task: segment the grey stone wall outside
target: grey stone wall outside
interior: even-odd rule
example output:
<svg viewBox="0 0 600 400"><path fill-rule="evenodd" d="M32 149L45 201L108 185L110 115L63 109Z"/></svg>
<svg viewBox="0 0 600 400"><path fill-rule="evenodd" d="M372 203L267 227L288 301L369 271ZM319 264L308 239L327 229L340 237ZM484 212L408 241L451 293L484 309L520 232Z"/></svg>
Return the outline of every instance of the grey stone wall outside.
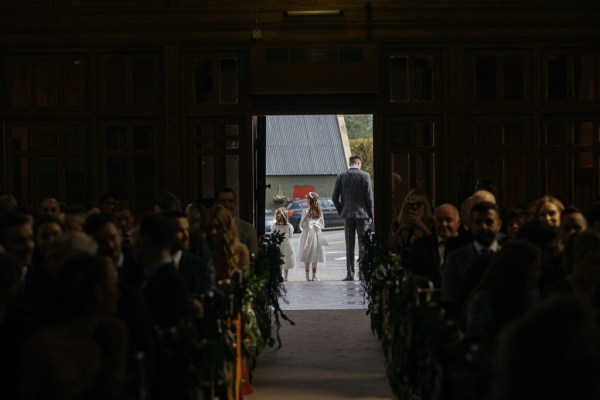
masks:
<svg viewBox="0 0 600 400"><path fill-rule="evenodd" d="M278 205L273 204L272 197L279 192L279 185L283 194L289 196L291 201L293 198L293 186L313 186L315 191L322 197L331 197L335 183L336 175L328 175L326 176L266 176L266 183L271 185L271 188L266 188L265 203L267 208L274 209L278 208Z"/></svg>

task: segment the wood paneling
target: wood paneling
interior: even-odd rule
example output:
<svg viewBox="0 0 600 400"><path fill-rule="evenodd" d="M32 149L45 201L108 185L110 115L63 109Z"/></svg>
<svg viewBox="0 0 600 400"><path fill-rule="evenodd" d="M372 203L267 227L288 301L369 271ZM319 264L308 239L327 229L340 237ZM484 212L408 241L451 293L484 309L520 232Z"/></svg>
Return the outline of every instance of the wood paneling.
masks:
<svg viewBox="0 0 600 400"><path fill-rule="evenodd" d="M590 120L596 136L600 88L599 46L600 40L600 5L595 1L407 0L375 0L367 2L331 1L160 0L90 1L76 0L0 1L0 60L2 67L0 118L3 122L5 178L0 188L8 192L19 184L26 199L33 202L45 188L36 184L40 169L48 168L48 182L56 181L59 188L74 177L66 173L77 168L77 162L45 155L40 163L32 162L34 141L12 154L9 136L24 126L46 145L51 146L52 130L42 134L41 127L77 121L86 139L86 190L94 196L108 188L124 187L127 195L138 200L154 190L170 189L190 202L235 178L239 185L242 213L252 215L252 116L258 114L339 113L375 113L375 182L391 182L392 165L407 165L407 185L424 185L440 201L459 201L461 177L467 192L478 178L498 180L507 204L550 190L575 201L598 195L597 172L598 144L565 143L557 145L539 141L556 117L573 134L587 130L578 125ZM353 86L370 82L369 90L361 87L349 94L297 94L318 83L299 68L287 77L300 89L278 95L252 94L248 83L259 78L267 82L274 76L252 60L252 50L261 47L317 48L353 46L357 44L375 48L371 69L319 79L325 84L335 81L341 91L351 91L343 83L351 78ZM287 17L286 9L342 9L340 17ZM127 138L125 148L112 149L105 146L112 126L121 126ZM434 146L418 146L419 124L434 122ZM211 140L197 142L197 126L212 126L219 144L212 150L205 148ZM392 142L395 123L408 123L409 143ZM239 130L239 149L228 148L227 127L231 125ZM390 197L390 185L376 185L376 194L384 204ZM146 125L151 126L153 148L141 148ZM480 124L491 123L489 138L480 137ZM399 77L391 76L391 57L397 57ZM376 219L386 222L389 212L382 206ZM528 139L519 145L513 139L520 135ZM271 91L286 92L277 83ZM261 32L257 39L251 35L255 29Z"/></svg>

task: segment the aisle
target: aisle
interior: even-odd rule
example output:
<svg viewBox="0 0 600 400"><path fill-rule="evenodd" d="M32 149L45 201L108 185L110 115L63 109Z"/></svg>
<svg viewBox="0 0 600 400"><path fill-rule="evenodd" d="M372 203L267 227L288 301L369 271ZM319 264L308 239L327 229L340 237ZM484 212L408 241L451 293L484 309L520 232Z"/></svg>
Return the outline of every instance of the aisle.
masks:
<svg viewBox="0 0 600 400"><path fill-rule="evenodd" d="M295 309L294 303L305 303L312 293L319 293L321 298L318 302L322 309L329 304L339 304L339 298L347 293L348 289L358 287L351 284L325 284L317 282L313 285L306 283L288 286L290 301L286 313L297 324L293 327L284 322L281 332L283 345L281 349L266 349L259 357L253 380L254 393L244 398L251 400L310 400L351 399L361 400L394 399L385 374L383 354L379 345L370 330L370 320L361 306L358 310L356 303L349 305L349 309L321 310L303 310L305 304L299 304L299 310Z"/></svg>

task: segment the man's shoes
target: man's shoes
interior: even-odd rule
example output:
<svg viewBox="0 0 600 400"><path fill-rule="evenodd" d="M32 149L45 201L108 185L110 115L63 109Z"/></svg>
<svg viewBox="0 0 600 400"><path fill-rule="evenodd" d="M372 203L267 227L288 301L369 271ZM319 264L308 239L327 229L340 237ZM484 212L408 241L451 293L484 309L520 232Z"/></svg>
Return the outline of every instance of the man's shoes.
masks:
<svg viewBox="0 0 600 400"><path fill-rule="evenodd" d="M343 281L352 281L355 279L351 276L347 276L343 279L341 280Z"/></svg>

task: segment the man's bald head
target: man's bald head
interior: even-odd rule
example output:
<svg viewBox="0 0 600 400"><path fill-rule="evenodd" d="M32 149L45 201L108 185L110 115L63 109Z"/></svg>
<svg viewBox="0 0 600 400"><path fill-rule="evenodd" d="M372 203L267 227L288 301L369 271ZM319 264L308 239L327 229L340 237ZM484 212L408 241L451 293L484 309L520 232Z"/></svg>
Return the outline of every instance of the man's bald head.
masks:
<svg viewBox="0 0 600 400"><path fill-rule="evenodd" d="M475 202L473 204L481 201L485 201L494 204L496 204L496 199L494 195L490 192L482 189L483 190L477 190L477 191L473 193L472 197L476 198L475 199Z"/></svg>

